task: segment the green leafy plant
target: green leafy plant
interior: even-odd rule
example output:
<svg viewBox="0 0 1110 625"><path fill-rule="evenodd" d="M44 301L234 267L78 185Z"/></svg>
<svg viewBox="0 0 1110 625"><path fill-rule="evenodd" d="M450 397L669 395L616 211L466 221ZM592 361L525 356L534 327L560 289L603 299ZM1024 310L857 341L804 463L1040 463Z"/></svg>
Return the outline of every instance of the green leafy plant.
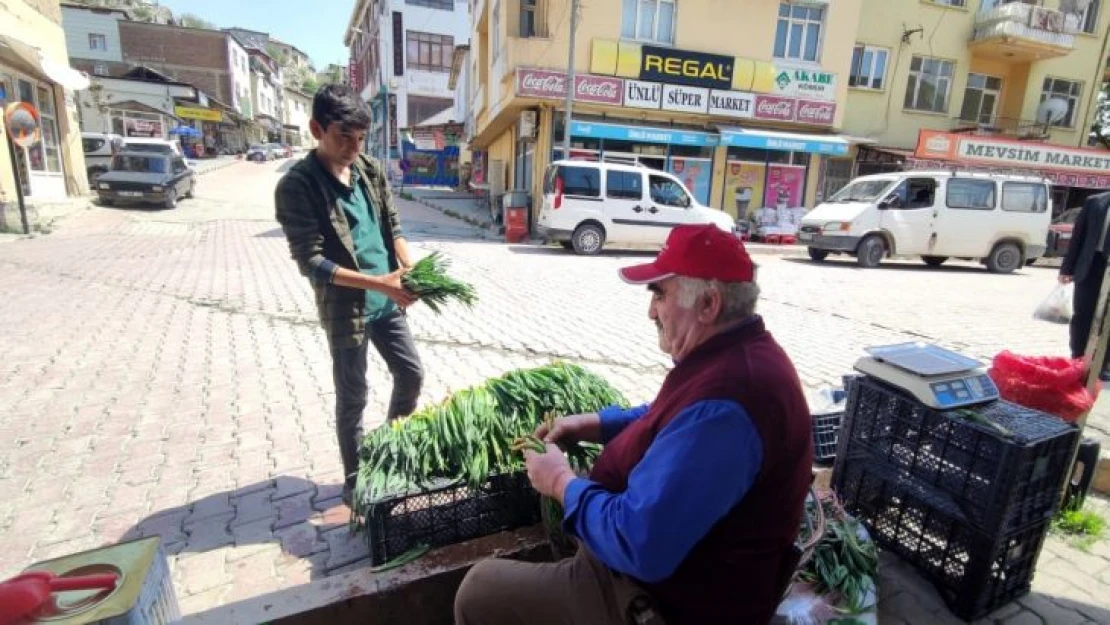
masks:
<svg viewBox="0 0 1110 625"><path fill-rule="evenodd" d="M402 284L409 291L419 296L421 301L437 314L441 313L441 306L450 301L456 301L468 307L472 306L478 300L474 289L471 285L452 278L447 274L450 262L438 252L434 252L416 262L410 270L402 276Z"/></svg>
<svg viewBox="0 0 1110 625"><path fill-rule="evenodd" d="M1106 523L1104 519L1093 511L1083 510L1080 504L1065 507L1055 516L1051 524L1051 529L1056 533L1065 537L1076 547L1083 550L1087 550L1104 535Z"/></svg>
<svg viewBox="0 0 1110 625"><path fill-rule="evenodd" d="M878 552L875 543L859 537L859 522L849 517L833 496L820 502L825 507L826 521L826 532L817 545L812 557L797 577L803 581L813 583L816 593L833 593L843 599L849 614L858 614L868 608L868 598L875 589L875 581L878 571Z"/></svg>
<svg viewBox="0 0 1110 625"><path fill-rule="evenodd" d="M392 496L423 490L443 480L463 482L477 488L494 475L523 471L524 465L520 449L543 444L529 438L541 422L559 416L593 412L610 405L627 405L623 397L604 379L576 365L556 362L539 368L514 370L478 386L456 392L441 403L424 408L409 417L392 422L369 433L360 447L360 466L354 495L353 524L356 531L375 503ZM577 444L565 450L572 467L579 472L588 470L601 449L597 444Z"/></svg>

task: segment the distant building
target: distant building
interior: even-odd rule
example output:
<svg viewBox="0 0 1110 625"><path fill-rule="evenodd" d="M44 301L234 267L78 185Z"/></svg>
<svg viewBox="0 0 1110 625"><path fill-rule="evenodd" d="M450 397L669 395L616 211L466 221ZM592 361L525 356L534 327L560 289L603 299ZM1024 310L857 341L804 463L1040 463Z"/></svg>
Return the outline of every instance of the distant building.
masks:
<svg viewBox="0 0 1110 625"><path fill-rule="evenodd" d="M344 40L350 51L352 83L373 109L375 121L370 133L369 150L380 156L385 154L386 135L389 135L389 153L394 175L398 173L397 128L415 127L453 107L456 96L448 84L455 47L469 42L471 29L470 4L467 0L358 0L355 4ZM387 133L385 121L387 108L391 131ZM462 119L457 113L446 117Z"/></svg>

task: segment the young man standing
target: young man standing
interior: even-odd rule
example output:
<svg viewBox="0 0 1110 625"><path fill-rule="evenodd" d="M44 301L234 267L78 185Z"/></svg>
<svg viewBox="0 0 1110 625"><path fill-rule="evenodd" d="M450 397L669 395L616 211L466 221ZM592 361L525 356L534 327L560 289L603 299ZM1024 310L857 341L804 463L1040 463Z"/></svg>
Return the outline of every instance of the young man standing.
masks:
<svg viewBox="0 0 1110 625"><path fill-rule="evenodd" d="M275 193L276 213L299 269L313 285L320 321L328 337L336 395L336 428L345 477L343 500L349 507L358 467L358 449L363 436L363 414L368 398L367 372L368 343L372 343L386 363L394 382L387 416L390 420L413 413L422 387L423 375L420 359L405 316L405 309L417 298L402 286L401 275L413 265L384 171L377 161L361 153L370 123L369 113L354 91L345 85L333 84L322 86L314 97L310 131L319 143L280 180Z"/></svg>

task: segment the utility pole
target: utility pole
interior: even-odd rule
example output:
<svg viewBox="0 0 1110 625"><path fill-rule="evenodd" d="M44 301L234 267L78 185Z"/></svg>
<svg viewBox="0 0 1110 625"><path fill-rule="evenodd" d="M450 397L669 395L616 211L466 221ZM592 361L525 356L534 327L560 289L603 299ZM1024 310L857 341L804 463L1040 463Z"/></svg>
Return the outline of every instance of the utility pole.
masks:
<svg viewBox="0 0 1110 625"><path fill-rule="evenodd" d="M568 74L564 121L563 154L564 159L570 159L571 132L573 100L576 89L575 56L576 29L578 18L579 0L571 0L569 53L568 58Z"/></svg>

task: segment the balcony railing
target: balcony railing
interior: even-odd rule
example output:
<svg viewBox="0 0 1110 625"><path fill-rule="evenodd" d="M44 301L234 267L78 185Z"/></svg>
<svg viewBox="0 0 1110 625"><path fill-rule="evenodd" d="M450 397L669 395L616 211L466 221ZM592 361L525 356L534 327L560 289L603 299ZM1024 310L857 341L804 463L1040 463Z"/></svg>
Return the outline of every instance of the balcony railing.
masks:
<svg viewBox="0 0 1110 625"><path fill-rule="evenodd" d="M1070 53L1075 47L1075 34L1080 29L1078 16L1036 5L1016 1L977 14L970 46L988 55L1011 60L1027 61L1064 56Z"/></svg>
<svg viewBox="0 0 1110 625"><path fill-rule="evenodd" d="M953 120L952 132L990 136L1001 136L1025 140L1041 140L1050 138L1050 130L1053 126L1034 120L1000 117L975 121L959 119Z"/></svg>

